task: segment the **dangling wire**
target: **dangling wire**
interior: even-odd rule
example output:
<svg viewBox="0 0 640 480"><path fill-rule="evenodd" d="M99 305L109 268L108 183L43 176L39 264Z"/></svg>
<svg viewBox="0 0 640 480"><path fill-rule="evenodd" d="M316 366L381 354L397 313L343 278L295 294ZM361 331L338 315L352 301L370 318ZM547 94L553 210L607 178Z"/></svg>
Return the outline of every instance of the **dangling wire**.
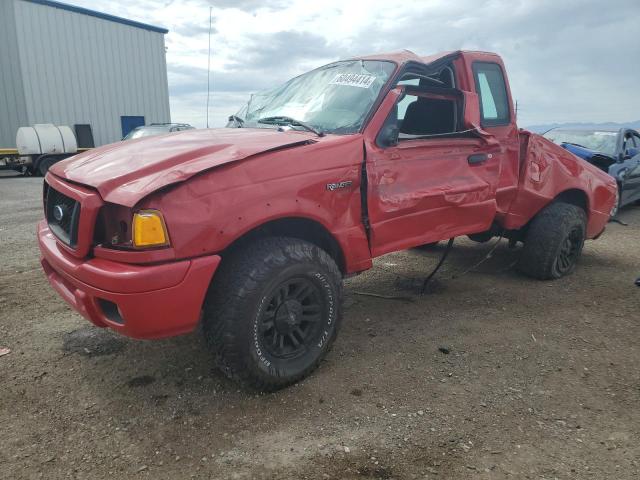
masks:
<svg viewBox="0 0 640 480"><path fill-rule="evenodd" d="M451 279L454 280L474 270L486 261L492 258L494 252L504 237L505 231L503 228L503 230L490 250L476 263L467 268L461 272L451 276Z"/></svg>
<svg viewBox="0 0 640 480"><path fill-rule="evenodd" d="M443 264L452 248L454 241L455 237L451 237L448 242L445 250L439 262L432 272L427 276L422 285L421 294L425 293L427 286L429 282L435 275Z"/></svg>

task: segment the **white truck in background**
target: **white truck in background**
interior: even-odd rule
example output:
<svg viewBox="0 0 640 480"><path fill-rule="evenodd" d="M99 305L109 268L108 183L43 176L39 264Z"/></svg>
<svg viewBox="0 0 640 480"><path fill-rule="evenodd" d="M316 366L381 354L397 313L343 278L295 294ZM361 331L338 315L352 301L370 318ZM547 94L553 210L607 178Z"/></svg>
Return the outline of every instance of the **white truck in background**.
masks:
<svg viewBox="0 0 640 480"><path fill-rule="evenodd" d="M75 135L69 126L58 126L51 124L36 124L29 127L19 127L16 136L16 149L0 149L0 170L15 170L24 174L39 175L44 176L51 166L62 159L75 155L79 151Z"/></svg>

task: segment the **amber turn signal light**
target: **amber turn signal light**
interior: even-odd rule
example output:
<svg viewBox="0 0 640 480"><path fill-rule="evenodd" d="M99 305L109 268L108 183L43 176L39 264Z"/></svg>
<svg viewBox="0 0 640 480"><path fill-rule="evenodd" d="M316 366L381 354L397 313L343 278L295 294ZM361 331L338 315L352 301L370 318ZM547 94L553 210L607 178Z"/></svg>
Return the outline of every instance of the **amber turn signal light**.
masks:
<svg viewBox="0 0 640 480"><path fill-rule="evenodd" d="M169 240L164 220L160 212L155 210L142 210L135 213L133 217L133 223L132 234L134 247L150 247L165 246L169 244Z"/></svg>

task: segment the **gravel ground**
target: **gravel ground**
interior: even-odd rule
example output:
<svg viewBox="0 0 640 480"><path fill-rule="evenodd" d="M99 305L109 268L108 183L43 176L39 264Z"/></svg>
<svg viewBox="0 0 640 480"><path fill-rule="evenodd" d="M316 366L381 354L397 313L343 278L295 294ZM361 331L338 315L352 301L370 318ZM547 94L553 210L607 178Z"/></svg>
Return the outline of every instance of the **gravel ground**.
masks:
<svg viewBox="0 0 640 480"><path fill-rule="evenodd" d="M473 271L455 276L482 258L491 247L460 239L427 296L414 294L412 285L434 266L443 249L395 253L377 260L374 269L346 282L345 323L331 354L312 377L293 387L269 396L242 392L214 369L199 333L161 341L134 341L91 326L53 293L40 270L34 230L41 213L41 178L0 178L0 346L13 350L0 359L0 478L108 478L367 479L637 479L640 475L640 291L632 282L640 273L640 207L624 209L619 216L630 225L610 224L601 240L588 242L576 273L555 283L527 279L512 271L519 252L500 244L491 258ZM388 299L364 296L360 292L394 295L405 299Z"/></svg>

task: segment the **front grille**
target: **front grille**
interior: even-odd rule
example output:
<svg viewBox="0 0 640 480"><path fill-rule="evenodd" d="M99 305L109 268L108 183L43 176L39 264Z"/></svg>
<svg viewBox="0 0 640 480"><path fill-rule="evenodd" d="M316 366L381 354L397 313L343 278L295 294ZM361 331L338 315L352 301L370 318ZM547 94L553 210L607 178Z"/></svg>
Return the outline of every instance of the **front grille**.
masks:
<svg viewBox="0 0 640 480"><path fill-rule="evenodd" d="M78 226L80 214L80 203L56 190L50 186L47 186L45 192L45 215L50 229L59 239L71 247L75 247L77 242Z"/></svg>

